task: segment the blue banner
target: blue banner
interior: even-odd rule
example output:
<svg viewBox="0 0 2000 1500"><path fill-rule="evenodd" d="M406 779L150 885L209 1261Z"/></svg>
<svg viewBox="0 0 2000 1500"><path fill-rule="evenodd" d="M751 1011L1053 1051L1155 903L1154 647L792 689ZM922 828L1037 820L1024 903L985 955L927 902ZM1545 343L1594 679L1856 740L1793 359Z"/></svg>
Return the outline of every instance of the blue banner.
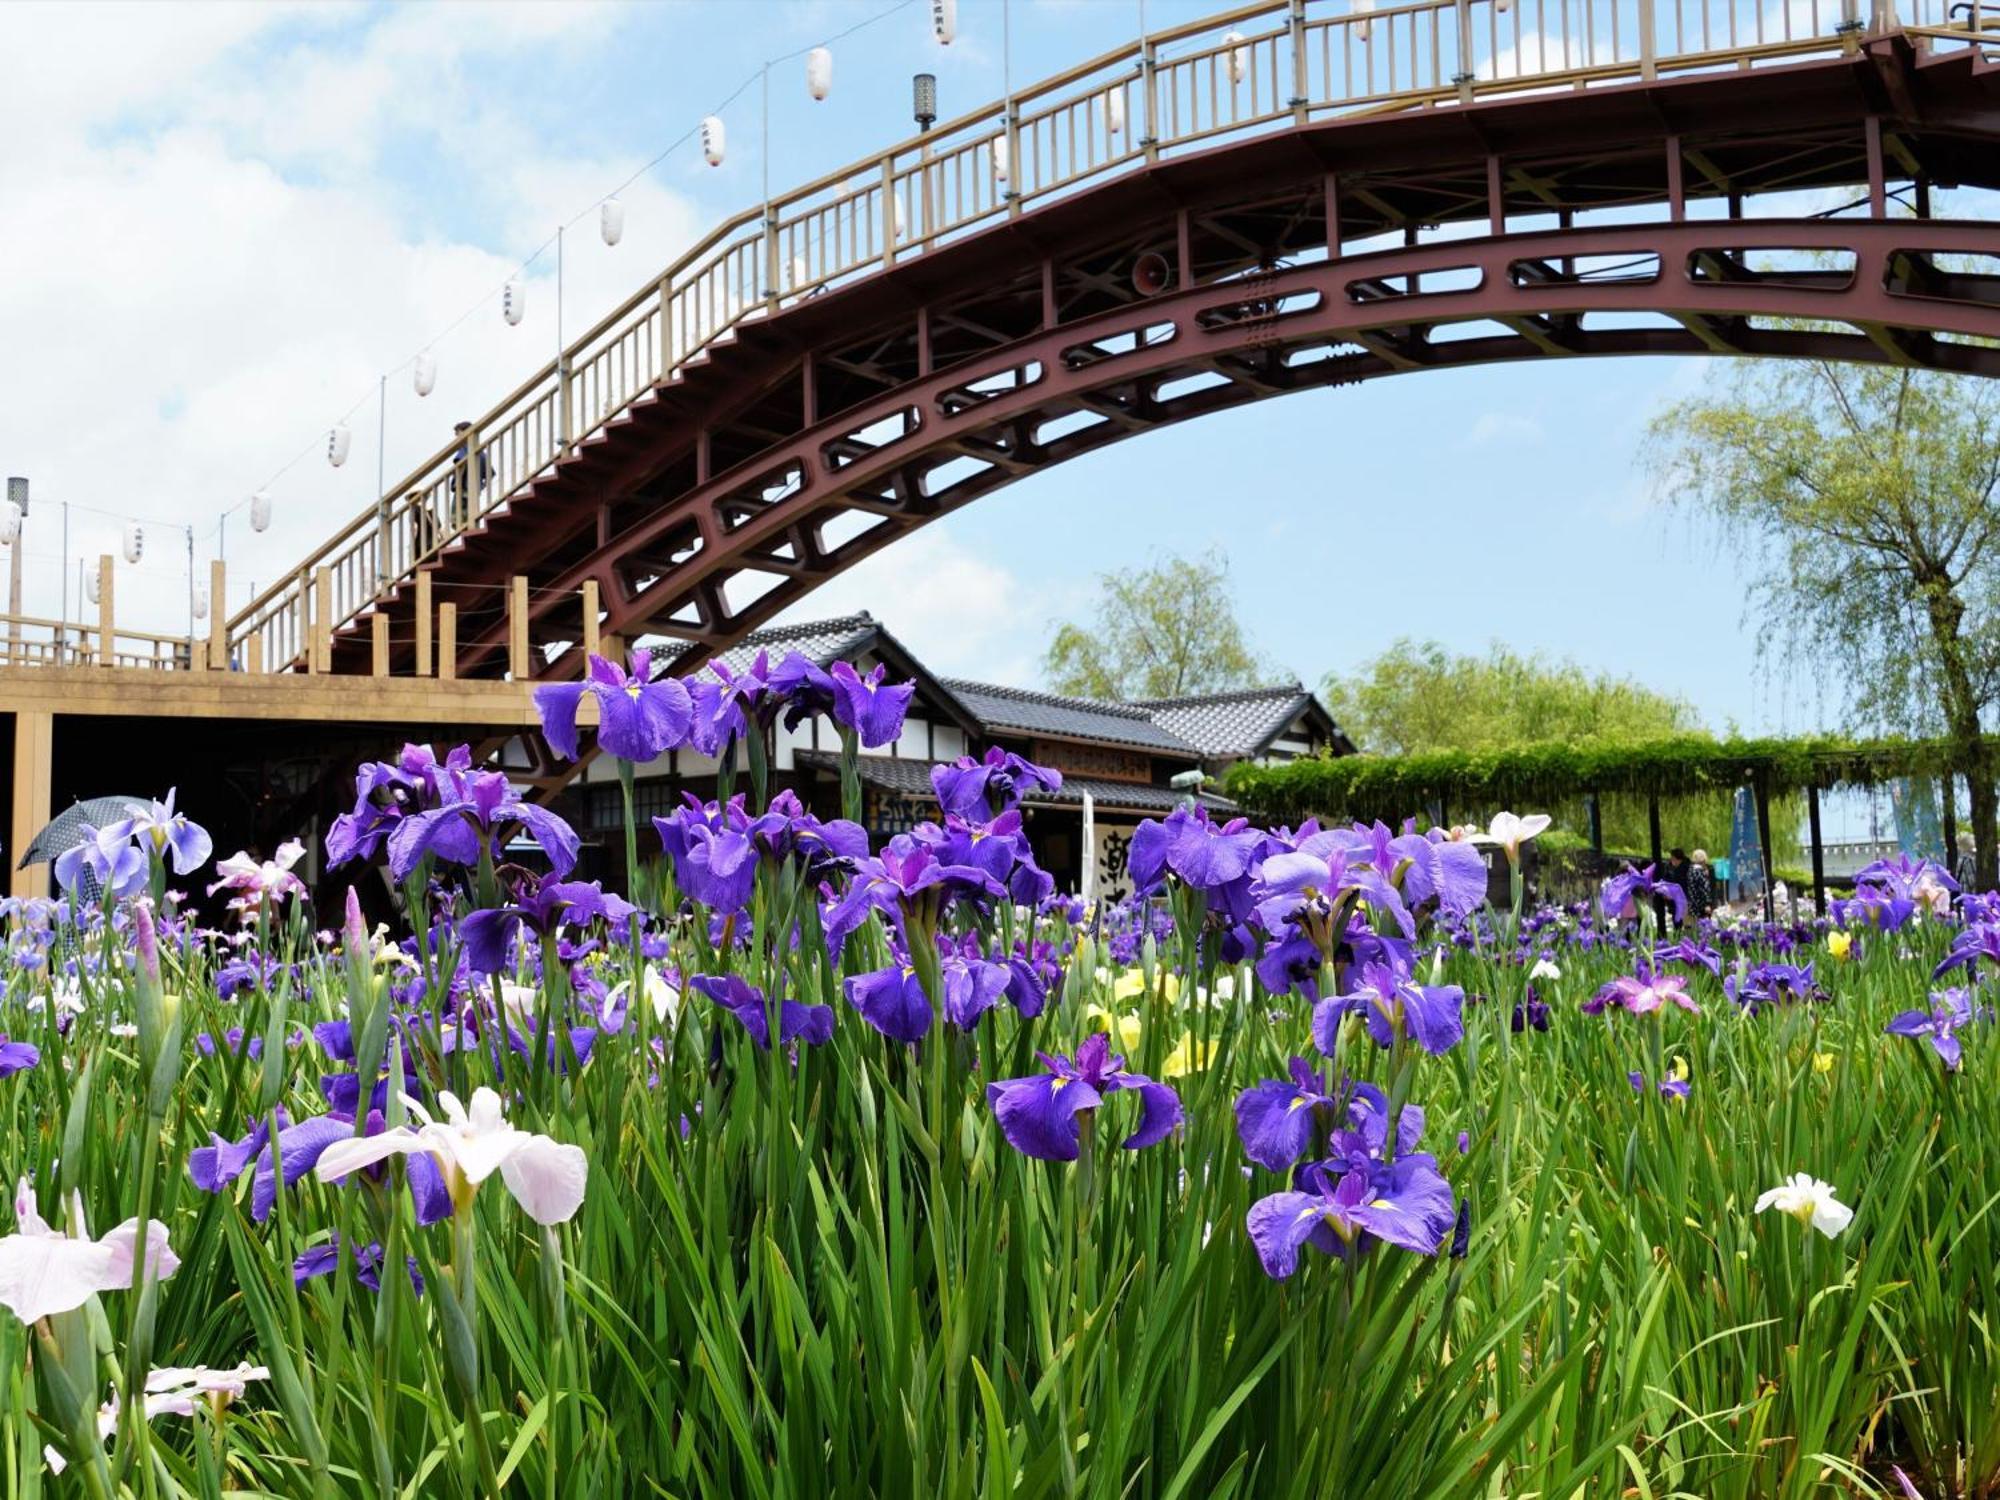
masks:
<svg viewBox="0 0 2000 1500"><path fill-rule="evenodd" d="M1731 866L1730 877L1731 899L1739 899L1754 893L1761 893L1765 884L1765 864L1757 827L1754 799L1749 788L1739 786L1734 795L1733 822L1730 851Z"/></svg>
<svg viewBox="0 0 2000 1500"><path fill-rule="evenodd" d="M1945 863L1946 859L1934 781L1927 777L1893 779L1888 786L1898 845L1904 854Z"/></svg>

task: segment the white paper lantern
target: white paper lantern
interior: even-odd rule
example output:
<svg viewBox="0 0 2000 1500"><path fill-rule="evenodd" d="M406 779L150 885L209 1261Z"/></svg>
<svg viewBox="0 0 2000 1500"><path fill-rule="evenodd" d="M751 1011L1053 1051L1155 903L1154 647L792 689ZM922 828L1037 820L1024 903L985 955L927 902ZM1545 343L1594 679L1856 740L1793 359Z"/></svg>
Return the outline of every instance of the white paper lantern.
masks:
<svg viewBox="0 0 2000 1500"><path fill-rule="evenodd" d="M905 217L900 195L891 191L888 201L889 216L889 224L892 240L899 241L905 238L906 232Z"/></svg>
<svg viewBox="0 0 2000 1500"><path fill-rule="evenodd" d="M1126 116L1124 90L1121 86L1113 89L1104 96L1104 110L1105 122L1108 133L1115 136L1124 130Z"/></svg>
<svg viewBox="0 0 2000 1500"><path fill-rule="evenodd" d="M622 240L625 223L625 207L617 197L609 197L600 205L600 233L605 245L616 246Z"/></svg>
<svg viewBox="0 0 2000 1500"><path fill-rule="evenodd" d="M525 314L525 285L519 278L510 278L503 290L503 318L509 326L519 326Z"/></svg>
<svg viewBox="0 0 2000 1500"><path fill-rule="evenodd" d="M931 0L932 28L937 41L943 45L949 45L957 36L957 0Z"/></svg>
<svg viewBox="0 0 2000 1500"><path fill-rule="evenodd" d="M1222 39L1229 50L1225 55L1226 74L1232 84L1241 84L1247 76L1249 67L1249 50L1241 33L1232 30Z"/></svg>
<svg viewBox="0 0 2000 1500"><path fill-rule="evenodd" d="M84 568L84 584L87 601L94 605L100 603L100 581L99 570L91 565Z"/></svg>
<svg viewBox="0 0 2000 1500"><path fill-rule="evenodd" d="M416 354L412 366L412 380L415 393L418 397L427 397L435 388L437 372L436 358L427 351Z"/></svg>
<svg viewBox="0 0 2000 1500"><path fill-rule="evenodd" d="M804 287L808 279L808 272L805 260L801 257L794 256L790 258L788 269L788 289L796 291Z"/></svg>
<svg viewBox="0 0 2000 1500"><path fill-rule="evenodd" d="M249 501L250 523L253 532L262 533L268 529L272 518L272 502L268 492L258 491L253 494Z"/></svg>
<svg viewBox="0 0 2000 1500"><path fill-rule="evenodd" d="M1374 10L1374 0L1351 0L1351 13L1365 17ZM1352 28L1356 38L1363 43L1369 42L1371 34L1371 22L1364 19Z"/></svg>
<svg viewBox="0 0 2000 1500"><path fill-rule="evenodd" d="M327 451L328 462L337 468L343 465L349 455L351 444L351 432L344 422L336 425L329 432Z"/></svg>
<svg viewBox="0 0 2000 1500"><path fill-rule="evenodd" d="M194 619L207 619L209 604L208 590L205 585L195 584L191 594L191 612Z"/></svg>
<svg viewBox="0 0 2000 1500"><path fill-rule="evenodd" d="M141 561L144 549L144 535L142 527L136 523L128 523L124 529L123 540L123 556L128 564L136 565Z"/></svg>
<svg viewBox="0 0 2000 1500"><path fill-rule="evenodd" d="M700 139L703 156L711 167L720 166L724 160L726 148L726 132L723 120L719 116L709 115L700 122Z"/></svg>
<svg viewBox="0 0 2000 1500"><path fill-rule="evenodd" d="M20 535L23 517L22 509L15 501L0 502L0 544L11 545L17 541Z"/></svg>
<svg viewBox="0 0 2000 1500"><path fill-rule="evenodd" d="M806 57L806 76L809 95L814 101L824 101L828 96L832 79L833 59L829 49L823 46L813 48Z"/></svg>
<svg viewBox="0 0 2000 1500"><path fill-rule="evenodd" d="M1004 182L1009 179L1011 164L1008 137L1003 134L994 138L990 144L990 151L993 174L997 180Z"/></svg>

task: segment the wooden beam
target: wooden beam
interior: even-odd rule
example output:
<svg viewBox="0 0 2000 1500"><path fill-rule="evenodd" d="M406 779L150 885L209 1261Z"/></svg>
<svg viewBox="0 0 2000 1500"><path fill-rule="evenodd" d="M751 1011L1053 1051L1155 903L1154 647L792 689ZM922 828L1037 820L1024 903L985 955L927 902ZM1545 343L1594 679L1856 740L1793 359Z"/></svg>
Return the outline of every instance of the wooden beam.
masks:
<svg viewBox="0 0 2000 1500"><path fill-rule="evenodd" d="M431 573L427 570L419 570L415 577L415 645L416 657L413 675L426 678L432 674L432 636L433 618Z"/></svg>
<svg viewBox="0 0 2000 1500"><path fill-rule="evenodd" d="M389 675L389 651L390 639L389 620L386 613L379 609L372 616L372 675L379 678Z"/></svg>
<svg viewBox="0 0 2000 1500"><path fill-rule="evenodd" d="M600 655L600 629L601 613L598 580L589 578L582 586L583 644L586 655Z"/></svg>
<svg viewBox="0 0 2000 1500"><path fill-rule="evenodd" d="M332 662L333 633L332 606L332 578L330 566L322 565L314 572L314 629L311 656L313 672L330 673Z"/></svg>
<svg viewBox="0 0 2000 1500"><path fill-rule="evenodd" d="M509 582L508 605L509 672L514 681L525 681L529 674L528 581L524 575L514 575Z"/></svg>
<svg viewBox="0 0 2000 1500"><path fill-rule="evenodd" d="M98 562L99 612L98 665L107 668L114 666L114 640L115 632L113 560L111 554L101 554Z"/></svg>
<svg viewBox="0 0 2000 1500"><path fill-rule="evenodd" d="M1814 783L1808 787L1809 834L1811 845L1811 859L1815 916L1825 913L1825 876L1819 787ZM1947 798L1946 818L1950 818L1950 780L1947 776L1945 783ZM1953 852L1947 844L1947 858Z"/></svg>
<svg viewBox="0 0 2000 1500"><path fill-rule="evenodd" d="M52 748L54 716L52 712L17 710L15 714L12 787L12 817L10 850L25 851L51 815ZM48 866L39 863L12 872L9 891L18 898L48 894Z"/></svg>
<svg viewBox="0 0 2000 1500"><path fill-rule="evenodd" d="M439 606L437 614L438 636L438 677L440 681L453 681L456 677L456 607L454 603L447 602Z"/></svg>
<svg viewBox="0 0 2000 1500"><path fill-rule="evenodd" d="M228 670L230 665L228 643L228 613L226 605L226 565L222 559L211 561L210 578L210 609L209 666L215 670Z"/></svg>

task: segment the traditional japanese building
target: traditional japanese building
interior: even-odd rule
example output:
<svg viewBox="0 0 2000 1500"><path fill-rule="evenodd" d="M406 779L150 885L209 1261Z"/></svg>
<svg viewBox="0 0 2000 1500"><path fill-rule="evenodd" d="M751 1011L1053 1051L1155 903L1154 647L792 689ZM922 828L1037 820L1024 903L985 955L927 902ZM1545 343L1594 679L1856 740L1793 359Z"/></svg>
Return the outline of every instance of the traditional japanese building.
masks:
<svg viewBox="0 0 2000 1500"><path fill-rule="evenodd" d="M1192 792L1221 813L1231 809L1218 784L1222 773L1238 761L1286 759L1323 752L1353 753L1353 747L1312 693L1297 682L1207 695L1133 702L1099 701L933 675L883 624L865 613L761 631L724 655L725 665L742 670L761 653L799 652L822 667L843 659L863 673L884 664L892 681L913 680L917 687L899 740L860 756L866 824L877 839L937 816L929 775L934 764L999 746L1063 772L1062 789L1024 804L1026 826L1040 863L1066 889L1082 887L1087 846L1094 849L1092 886L1111 896L1122 890L1130 835L1143 818L1163 816ZM791 787L809 807L825 816L837 812L839 734L824 716L771 731L772 787ZM678 803L683 792L714 796L718 764L691 749L679 749L638 770L634 801L643 827ZM581 789L583 826L615 851L611 831L622 826L622 799L610 764L600 761L586 769ZM1208 784L1187 786L1196 771Z"/></svg>

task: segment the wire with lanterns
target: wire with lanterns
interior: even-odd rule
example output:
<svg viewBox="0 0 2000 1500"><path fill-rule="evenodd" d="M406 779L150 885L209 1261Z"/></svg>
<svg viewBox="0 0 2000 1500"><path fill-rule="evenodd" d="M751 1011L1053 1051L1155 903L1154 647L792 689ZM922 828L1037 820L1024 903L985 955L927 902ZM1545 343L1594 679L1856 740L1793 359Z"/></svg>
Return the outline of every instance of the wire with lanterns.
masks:
<svg viewBox="0 0 2000 1500"><path fill-rule="evenodd" d="M885 8L816 43L769 59L689 129L585 209L563 223L510 272L498 287L483 294L407 359L386 371L378 381L378 390L356 401L325 432L324 437L305 445L245 498L221 512L207 535L221 536L227 520L247 509L252 532L262 533L271 525L274 489L297 465L318 450L333 468L345 467L353 452L353 419L374 399L385 412L388 378L408 369L414 395L427 398L437 387L439 368L436 346L498 297L504 323L519 327L526 316L529 272L554 248L558 256L558 346L561 342L561 249L563 234L594 215L603 244L614 247L624 239L628 213L620 195L691 141L697 141L702 158L710 167L720 167L727 157L728 135L723 113L775 66L803 58L807 95L817 103L830 97L833 79L833 45L920 3L926 4L935 41L948 46L958 35L958 0L896 0ZM378 463L385 440L378 430Z"/></svg>

